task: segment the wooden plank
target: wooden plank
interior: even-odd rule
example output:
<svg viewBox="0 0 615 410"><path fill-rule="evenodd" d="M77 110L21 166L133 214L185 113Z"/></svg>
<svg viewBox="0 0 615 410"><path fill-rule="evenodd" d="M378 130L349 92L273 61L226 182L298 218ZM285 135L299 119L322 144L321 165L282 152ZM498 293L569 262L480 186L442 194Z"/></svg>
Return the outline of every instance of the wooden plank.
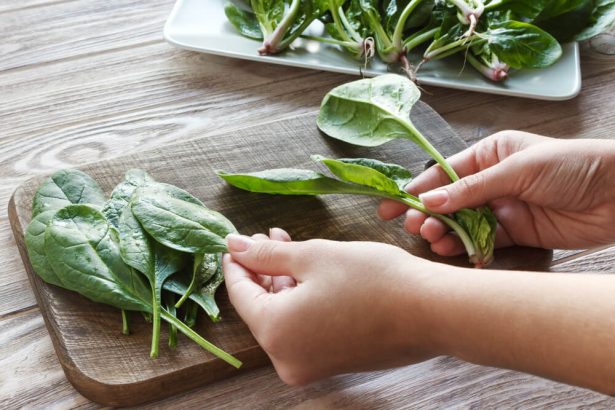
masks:
<svg viewBox="0 0 615 410"><path fill-rule="evenodd" d="M607 247L607 248L571 259L564 262L553 265L549 270L553 272L568 272L572 273L577 272L592 272L615 273L615 247Z"/></svg>
<svg viewBox="0 0 615 410"><path fill-rule="evenodd" d="M345 197L324 199L276 197L252 194L230 188L214 174L214 169L249 170L276 167L302 167L310 164L309 153L318 153L328 156L373 156L388 161L406 165L415 172L421 169L428 158L418 147L405 141L396 141L377 149L360 148L322 138L315 125L316 112L283 121L198 139L88 165L83 168L108 192L122 179L125 170L136 167L146 169L158 180L182 186L231 219L241 231L246 233L263 232L275 224L284 227L298 240L319 237L343 240L372 240L397 244L423 257L433 257L423 240L409 236L400 244L401 229L378 219L373 214L374 201L370 198ZM23 239L23 231L30 218L32 198L42 179L35 178L18 187L9 208L9 218L52 338L58 356L68 378L82 394L95 401L110 405L128 405L168 395L235 374L236 370L194 344L190 344L173 352L163 347L160 358L154 361L148 358L149 338L149 325L142 322L133 325L134 335L123 338L119 333L119 311L90 302L67 291L44 283L33 273L27 260ZM264 364L265 357L248 330L237 316L222 291L219 300L224 321L213 325L201 321L197 329L208 340L242 360L246 369ZM450 155L466 146L433 110L421 103L413 109L415 126L433 136L433 141L443 154ZM532 250L510 249L496 255L496 266L514 268L522 261L524 265L545 269L551 260L550 252ZM467 257L450 259L459 264L467 265Z"/></svg>
<svg viewBox="0 0 615 410"><path fill-rule="evenodd" d="M165 0L116 0L112 2L87 0L88 1L51 2L43 7L26 7L2 14L2 24L3 42L0 48L0 70L11 70L89 54L130 47L147 42L162 42L162 28L167 14L171 9L173 3Z"/></svg>
<svg viewBox="0 0 615 410"><path fill-rule="evenodd" d="M615 399L586 390L515 372L473 365L456 360L442 357L419 364L390 370L338 376L303 387L290 387L281 383L273 368L268 366L164 400L151 403L143 407L154 409L179 408L253 409L290 408L303 409L324 408L360 409L443 408L548 408L574 407L609 408L615 407ZM0 320L0 408L96 408L100 407L76 392L66 379L56 358L51 352L51 341L37 308Z"/></svg>

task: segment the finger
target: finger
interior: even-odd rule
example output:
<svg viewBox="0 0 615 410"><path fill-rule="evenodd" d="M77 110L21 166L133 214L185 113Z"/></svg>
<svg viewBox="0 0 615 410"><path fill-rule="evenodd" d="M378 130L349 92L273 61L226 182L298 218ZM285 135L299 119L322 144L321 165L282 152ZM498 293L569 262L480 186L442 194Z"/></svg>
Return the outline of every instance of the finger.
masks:
<svg viewBox="0 0 615 410"><path fill-rule="evenodd" d="M267 275L256 275L259 284L268 291L271 290L272 284L272 280L271 276ZM269 237L266 235L261 233L257 233L251 236L255 240L269 240Z"/></svg>
<svg viewBox="0 0 615 410"><path fill-rule="evenodd" d="M464 247L460 239L456 236L448 234L438 241L431 244L431 250L437 254L443 256L453 256L463 254L466 252Z"/></svg>
<svg viewBox="0 0 615 410"><path fill-rule="evenodd" d="M270 229L269 234L270 239L275 240L286 242L290 242L292 240L290 235L284 230L280 228L275 227Z"/></svg>
<svg viewBox="0 0 615 410"><path fill-rule="evenodd" d="M295 279L289 276L273 276L272 279L272 292L276 293L282 290L294 287L297 285ZM271 228L270 231L270 239L275 240L286 242L290 242L291 238L289 234L283 230L279 228Z"/></svg>
<svg viewBox="0 0 615 410"><path fill-rule="evenodd" d="M424 214L424 213L414 209L409 209L406 213L406 218L404 222L404 227L407 232L411 234L418 235L420 234L421 227L429 215Z"/></svg>
<svg viewBox="0 0 615 410"><path fill-rule="evenodd" d="M444 214L452 213L462 208L471 208L483 205L492 200L508 196L515 196L519 189L518 178L513 177L522 171L522 163L514 155L493 166L481 171L467 176L453 183L419 195L422 202L431 211Z"/></svg>
<svg viewBox="0 0 615 410"><path fill-rule="evenodd" d="M284 242L268 240L258 241L243 235L231 234L226 237L229 251L234 261L242 265L252 272L265 275L292 275L293 259L297 249L296 243L290 242Z"/></svg>
<svg viewBox="0 0 615 410"><path fill-rule="evenodd" d="M399 202L387 199L383 199L379 204L377 212L379 217L384 220L390 220L400 216L409 208L407 206Z"/></svg>
<svg viewBox="0 0 615 410"><path fill-rule="evenodd" d="M434 165L423 172L410 182L405 188L406 191L414 195L422 193L444 185L450 184L451 180L450 178L439 165ZM476 158L476 148L473 146L448 158L447 161L450 165L460 177L466 176L474 173L478 171L478 166Z"/></svg>
<svg viewBox="0 0 615 410"><path fill-rule="evenodd" d="M249 325L258 321L259 308L268 294L267 290L265 289L256 282L256 275L246 269L234 261L230 254L225 254L223 258L223 269L227 291L231 302L239 314L244 320Z"/></svg>
<svg viewBox="0 0 615 410"><path fill-rule="evenodd" d="M423 224L420 229L420 235L426 240L432 243L438 242L440 240L449 232L449 228L445 224L433 217L428 217Z"/></svg>

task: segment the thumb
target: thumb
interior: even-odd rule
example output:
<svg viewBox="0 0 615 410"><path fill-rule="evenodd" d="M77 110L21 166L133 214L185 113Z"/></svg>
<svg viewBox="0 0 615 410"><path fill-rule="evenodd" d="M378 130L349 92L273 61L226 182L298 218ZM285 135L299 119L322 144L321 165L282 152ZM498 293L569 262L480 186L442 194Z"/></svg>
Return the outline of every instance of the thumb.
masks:
<svg viewBox="0 0 615 410"><path fill-rule="evenodd" d="M485 204L490 201L501 197L515 195L517 188L515 175L519 173L512 169L511 164L507 159L495 165L485 169L477 173L469 175L455 182L424 193L419 195L419 197L425 206L431 211L444 214L448 213L452 213L462 208L466 208L477 207Z"/></svg>
<svg viewBox="0 0 615 410"><path fill-rule="evenodd" d="M253 272L258 274L279 276L280 275L290 276L293 265L292 261L294 252L294 243L271 240L263 240L257 241L247 236L235 234L231 234L226 237L228 248L233 260Z"/></svg>

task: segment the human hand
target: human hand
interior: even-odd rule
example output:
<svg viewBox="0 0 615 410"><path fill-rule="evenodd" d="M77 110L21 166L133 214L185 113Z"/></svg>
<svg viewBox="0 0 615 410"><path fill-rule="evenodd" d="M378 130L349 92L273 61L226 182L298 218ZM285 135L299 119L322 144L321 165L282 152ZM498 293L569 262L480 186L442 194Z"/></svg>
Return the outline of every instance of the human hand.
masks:
<svg viewBox="0 0 615 410"><path fill-rule="evenodd" d="M608 140L560 140L517 131L503 131L487 138L449 159L450 163L462 179L452 184L438 165L429 168L407 186L408 192L419 196L429 210L439 213L452 213L460 209L488 204L493 210L499 222L496 237L496 248L517 245L547 248L586 248L613 243L615 239L615 232L612 228L615 223L615 142ZM440 221L415 210L407 210L405 228L409 233L422 235L431 245L433 252L447 256L463 253L464 249L459 240ZM386 199L379 206L378 213L384 220L392 219L404 213L407 208L401 204Z"/></svg>
<svg viewBox="0 0 615 410"><path fill-rule="evenodd" d="M230 254L224 255L223 264L227 289L232 303L259 343L271 359L281 379L288 384L302 384L335 374L391 367L421 361L436 355L435 349L430 347L427 314L428 308L424 307L423 286L433 272L434 263L417 258L396 247L379 243L314 240L303 242L280 242L290 239L284 231L273 228L270 241L263 235L252 237L231 235L227 238ZM284 287L275 285L280 280L286 281Z"/></svg>

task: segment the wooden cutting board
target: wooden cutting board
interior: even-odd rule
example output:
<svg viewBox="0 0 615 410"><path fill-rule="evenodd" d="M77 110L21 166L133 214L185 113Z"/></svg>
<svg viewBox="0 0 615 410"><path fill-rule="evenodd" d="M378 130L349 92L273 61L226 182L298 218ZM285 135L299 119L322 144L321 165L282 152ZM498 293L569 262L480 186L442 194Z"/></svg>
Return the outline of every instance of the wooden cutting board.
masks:
<svg viewBox="0 0 615 410"><path fill-rule="evenodd" d="M244 192L228 186L214 174L214 170L253 171L277 167L320 169L308 159L311 153L334 157L370 157L404 165L417 174L429 158L409 141L394 141L375 148L356 147L322 136L316 128L315 113L293 118L202 138L86 165L80 168L95 178L107 193L122 179L125 171L131 168L143 168L158 180L182 187L201 199L209 207L224 213L244 235L265 231L274 226L285 228L297 241L318 237L338 240L369 240L394 244L423 257L443 261L432 254L423 240L404 233L400 221L386 222L378 220L375 212L377 201L372 198L352 196L302 197L269 196ZM81 394L98 403L117 406L132 405L164 397L227 377L268 363L267 358L229 303L224 288L217 295L223 319L214 325L202 315L196 329L204 337L243 361L243 369L236 370L202 349L182 335L176 350L166 347L166 326L163 326L160 357L154 360L149 358L151 327L139 314L131 314L131 336L122 336L120 312L113 308L92 302L77 294L45 283L33 272L25 249L23 233L30 219L32 197L44 176L30 179L17 188L9 204L9 217L18 246L57 354L68 379ZM425 104L418 103L413 110L414 122L444 155L448 156L465 148L465 144L435 112ZM551 259L551 252L517 248L496 253L495 267L545 269ZM468 265L465 257L445 259L449 263Z"/></svg>

